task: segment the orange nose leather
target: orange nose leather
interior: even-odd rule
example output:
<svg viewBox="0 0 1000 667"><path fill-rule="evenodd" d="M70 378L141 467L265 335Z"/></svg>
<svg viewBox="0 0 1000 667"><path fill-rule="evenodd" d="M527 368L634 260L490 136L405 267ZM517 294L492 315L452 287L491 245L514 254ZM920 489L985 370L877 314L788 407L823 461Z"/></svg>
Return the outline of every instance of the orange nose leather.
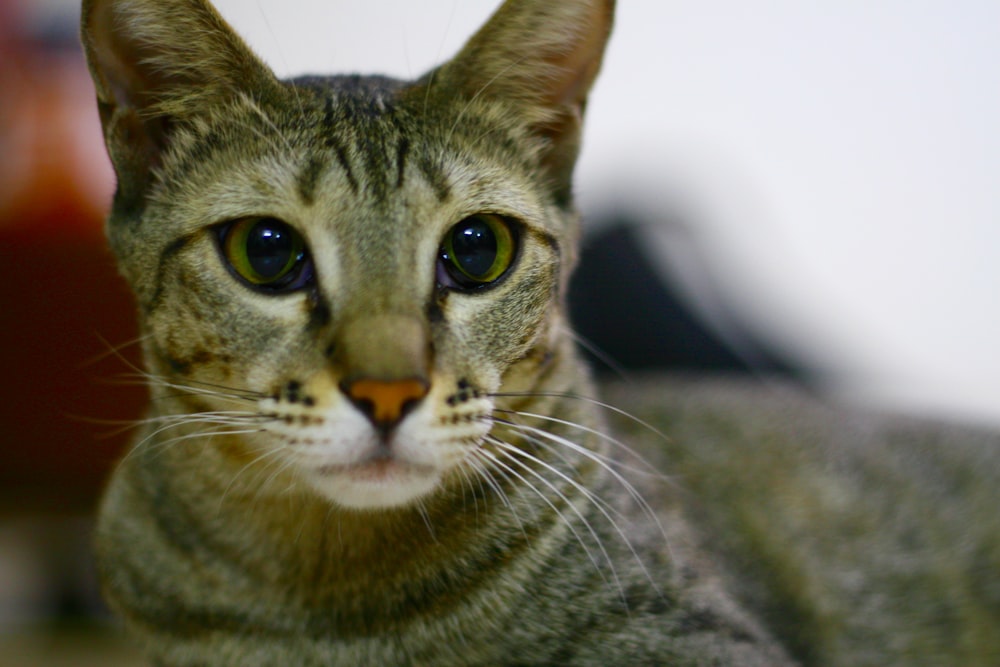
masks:
<svg viewBox="0 0 1000 667"><path fill-rule="evenodd" d="M360 379L351 382L346 386L345 391L352 401L368 414L378 424L393 424L399 421L407 409L425 396L428 391L427 381L416 379L386 381L366 379Z"/></svg>

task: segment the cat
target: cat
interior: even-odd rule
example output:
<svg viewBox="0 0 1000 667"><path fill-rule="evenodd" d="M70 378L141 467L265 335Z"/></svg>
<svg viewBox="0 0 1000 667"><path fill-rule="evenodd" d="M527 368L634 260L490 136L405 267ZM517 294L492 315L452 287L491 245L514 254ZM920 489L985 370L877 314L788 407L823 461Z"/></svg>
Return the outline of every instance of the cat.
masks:
<svg viewBox="0 0 1000 667"><path fill-rule="evenodd" d="M610 389L613 403L630 404L631 420L599 401L566 319L565 293L581 230L571 185L586 102L612 28L614 0L507 0L454 58L411 83L377 76L304 77L280 82L204 0L83 0L81 32L117 186L107 227L110 245L138 303L150 407L136 442L113 473L100 508L95 543L105 597L154 664L161 667L300 665L786 665L989 664L998 646L997 529L988 479L960 471L1000 468L995 438L976 437L948 478L979 502L974 532L961 521L913 521L894 529L891 488L935 500L898 514L955 518L942 482L883 485L899 471L869 476L883 503L871 507L858 489L883 458L854 470L847 454L864 461L866 449L849 446L899 431L854 424L786 390L737 392L659 382ZM935 480L934 449L916 442L891 451ZM926 560L949 566L927 574L937 585L921 587L920 546L945 540Z"/></svg>

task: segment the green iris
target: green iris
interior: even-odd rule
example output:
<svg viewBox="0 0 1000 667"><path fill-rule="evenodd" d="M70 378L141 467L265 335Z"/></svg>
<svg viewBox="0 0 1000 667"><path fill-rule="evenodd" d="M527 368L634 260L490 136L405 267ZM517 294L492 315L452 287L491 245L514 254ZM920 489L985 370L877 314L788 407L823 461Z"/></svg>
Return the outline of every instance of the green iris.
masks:
<svg viewBox="0 0 1000 667"><path fill-rule="evenodd" d="M303 239L295 230L285 223L273 218L248 218L234 222L225 230L222 242L225 257L235 272L246 281L256 286L276 288L287 287L296 277L305 257L305 245Z"/></svg>
<svg viewBox="0 0 1000 667"><path fill-rule="evenodd" d="M464 219L449 230L443 240L441 257L446 271L459 287L468 288L492 283L501 277L512 264L515 253L515 234L505 219L495 214L478 214Z"/></svg>

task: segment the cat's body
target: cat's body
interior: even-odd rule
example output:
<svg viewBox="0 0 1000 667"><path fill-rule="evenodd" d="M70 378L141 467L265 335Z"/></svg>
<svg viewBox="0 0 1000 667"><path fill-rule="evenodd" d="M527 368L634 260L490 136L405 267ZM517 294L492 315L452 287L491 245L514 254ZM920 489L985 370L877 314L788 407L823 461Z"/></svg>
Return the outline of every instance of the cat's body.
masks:
<svg viewBox="0 0 1000 667"><path fill-rule="evenodd" d="M658 446L631 420L615 420L630 443L642 443L683 488L684 504L709 550L726 563L726 588L751 605L764 623L803 665L850 667L890 665L988 667L1000 663L1000 437L991 430L827 405L795 388L752 381L684 380L677 378L649 378L641 382L606 388L607 399L663 430L671 443Z"/></svg>
<svg viewBox="0 0 1000 667"><path fill-rule="evenodd" d="M612 5L604 0L510 0L456 58L413 84L374 77L311 78L279 83L201 0L84 1L83 34L119 186L108 228L112 246L139 302L152 406L145 430L110 482L98 526L98 553L107 596L157 664L166 667L288 665L790 665L783 648L746 610L783 608L780 601L717 569L685 522L687 497L667 484L644 484L640 495L624 477L644 480L608 458L618 453L594 403L588 374L576 355L564 314L564 289L575 258L578 227L570 186L582 112L610 29ZM806 631L777 630L798 654L824 664L866 664L840 648L809 654L797 639L818 626L811 616ZM647 432L634 440L663 451L665 444Z"/></svg>

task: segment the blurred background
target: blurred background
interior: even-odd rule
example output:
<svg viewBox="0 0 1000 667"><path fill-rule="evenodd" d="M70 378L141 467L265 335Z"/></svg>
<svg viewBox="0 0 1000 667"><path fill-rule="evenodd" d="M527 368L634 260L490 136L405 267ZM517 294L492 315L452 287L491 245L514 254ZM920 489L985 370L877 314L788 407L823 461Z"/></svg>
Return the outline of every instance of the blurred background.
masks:
<svg viewBox="0 0 1000 667"><path fill-rule="evenodd" d="M601 373L626 376L653 368L696 373L743 373L791 378L838 401L949 419L1000 425L1000 261L1000 2L980 1L849 0L820 3L768 0L750 5L734 0L619 0L616 31L588 111L587 134L578 171L578 199L586 217L587 239L571 302L578 331L598 353ZM113 383L135 361L133 307L104 247L101 225L114 185L101 140L91 86L76 40L78 5L71 0L0 0L0 370L0 603L0 666L136 664L134 655L109 640L87 555L89 518L102 481L127 437L117 422L140 416L143 391ZM279 74L371 71L412 78L453 54L498 4L498 0L219 0L220 11Z"/></svg>

